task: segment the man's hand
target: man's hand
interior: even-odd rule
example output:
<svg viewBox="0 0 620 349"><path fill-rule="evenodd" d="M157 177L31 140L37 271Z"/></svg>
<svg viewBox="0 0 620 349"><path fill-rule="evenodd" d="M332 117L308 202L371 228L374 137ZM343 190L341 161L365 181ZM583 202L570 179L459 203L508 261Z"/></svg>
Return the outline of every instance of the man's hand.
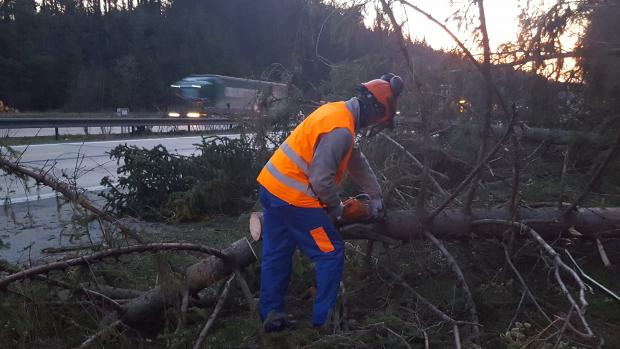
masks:
<svg viewBox="0 0 620 349"><path fill-rule="evenodd" d="M327 209L327 213L330 219L334 225L337 225L340 217L342 214L344 209L344 205L341 201L338 206L331 207Z"/></svg>

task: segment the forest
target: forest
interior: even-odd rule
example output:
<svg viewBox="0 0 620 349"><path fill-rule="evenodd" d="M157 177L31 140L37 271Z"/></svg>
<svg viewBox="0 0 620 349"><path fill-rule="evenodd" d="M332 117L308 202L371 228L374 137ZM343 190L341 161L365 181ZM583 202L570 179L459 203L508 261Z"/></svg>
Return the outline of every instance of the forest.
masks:
<svg viewBox="0 0 620 349"><path fill-rule="evenodd" d="M234 138L205 134L193 155L179 155L161 145L150 149L121 144L106 155L117 167L117 173L101 179L102 190L95 196L76 185L81 171L53 176L54 158L37 168L21 160L22 155L0 139L0 170L32 193L45 185L58 193L53 206L71 211L71 225L60 234L81 244L75 248L60 248L43 260L17 264L2 258L6 233L0 229L0 345L13 348L541 348L620 348L620 251L620 26L620 0L521 0L516 40L492 48L484 0L450 2L452 16L440 19L425 2L405 0L352 1L300 0L213 1L209 0L0 0L0 101L23 112L102 112L125 106L133 111L156 112L165 110L169 84L184 76L207 73L286 83L291 91L290 109L253 111ZM344 225L339 231L345 242L345 268L332 325L317 330L308 323L316 291L313 263L299 251L294 256L286 310L297 326L280 333L264 333L258 314L263 224L255 177L292 130L291 122L303 108L354 97L356 84L390 72L400 75L405 84L394 129L355 138L378 178L387 212L380 221ZM443 51L409 35L409 26L431 26L453 38L453 49ZM29 207L26 215L8 199L9 185L0 184L5 199L3 209L7 227L35 225ZM353 197L360 191L353 181L345 179L340 197ZM421 14L426 23L412 23L403 13Z"/></svg>

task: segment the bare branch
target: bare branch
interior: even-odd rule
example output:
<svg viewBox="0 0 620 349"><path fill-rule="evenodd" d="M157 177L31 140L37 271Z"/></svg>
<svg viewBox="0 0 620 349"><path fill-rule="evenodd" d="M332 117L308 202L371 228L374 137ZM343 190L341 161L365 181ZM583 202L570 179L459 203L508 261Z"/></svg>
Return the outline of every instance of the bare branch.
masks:
<svg viewBox="0 0 620 349"><path fill-rule="evenodd" d="M83 195L74 188L66 184L51 178L40 170L39 173L14 163L3 157L0 157L0 168L7 172L21 176L26 176L32 178L39 183L46 185L53 189L54 191L59 192L68 200L76 203L114 226L120 230L120 232L132 238L140 243L144 243L144 240L137 234L120 223L115 217L108 213L103 211L95 206Z"/></svg>
<svg viewBox="0 0 620 349"><path fill-rule="evenodd" d="M484 102L485 106L485 113L480 126L480 144L477 156L478 163L482 162L488 146L489 136L492 108L493 86L490 67L490 51L483 0L476 0L479 10L480 30L482 34L483 58L483 64L479 67L483 76L485 84ZM471 207L480 179L480 174L476 173L466 196L464 211L469 214L471 213Z"/></svg>
<svg viewBox="0 0 620 349"><path fill-rule="evenodd" d="M472 222L472 225L493 224L508 226L513 227L526 232L533 238L554 261L553 267L557 281L567 299L576 312L581 321L583 326L586 331L587 338L591 338L595 337L585 317L585 311L588 305L585 295L587 288L575 270L574 270L564 263L558 253L534 230L525 224L518 222L514 222L503 220L484 219ZM580 305L578 305L566 287L559 273L560 268L568 272L579 286L579 299Z"/></svg>
<svg viewBox="0 0 620 349"><path fill-rule="evenodd" d="M517 116L517 112L513 111L513 115L505 133L495 146L477 165L459 185L453 192L451 196L445 200L442 204L431 213L427 216L426 221L430 222L449 205L468 184L473 180L480 170L482 170L491 158L502 146L508 139L511 133Z"/></svg>
<svg viewBox="0 0 620 349"><path fill-rule="evenodd" d="M196 251L216 256L226 261L230 261L230 258L224 254L219 250L211 248L206 246L186 243L150 243L152 244L137 245L101 251L93 254L62 261L54 262L47 264L26 269L8 276L0 280L0 289L4 288L11 283L20 280L36 275L50 272L56 270L62 270L72 266L76 266L103 260L103 259L116 257L127 254L148 252L171 251L178 251L182 250L189 251Z"/></svg>
<svg viewBox="0 0 620 349"><path fill-rule="evenodd" d="M527 285L527 284L518 270L514 265L511 259L508 251L508 247L504 244L503 245L506 260L509 265L521 283L524 289L524 291L539 311L549 322L552 322L551 318L547 315L538 302Z"/></svg>
<svg viewBox="0 0 620 349"><path fill-rule="evenodd" d="M227 298L231 283L237 274L232 273L226 282L219 299L211 315L205 324L205 325L201 331L200 334L193 347L193 349L200 349L202 346L207 335L215 320L222 308Z"/></svg>
<svg viewBox="0 0 620 349"><path fill-rule="evenodd" d="M412 160L414 165L419 169L422 170L424 169L424 165L410 152L402 145L395 140L391 137L383 132L378 134L380 135L393 144L402 151ZM448 194L435 179L431 176L430 178L431 182L437 191L443 195L448 195ZM448 179L448 177L443 173L432 170L430 170L431 173L444 179Z"/></svg>
<svg viewBox="0 0 620 349"><path fill-rule="evenodd" d="M77 349L83 349L88 348L94 345L95 341L113 331L118 327L123 325L122 321L121 320L117 320L96 333L90 337L80 345Z"/></svg>
<svg viewBox="0 0 620 349"><path fill-rule="evenodd" d="M601 176L620 145L620 133L619 132L613 143L609 148L604 158L583 191L579 196L564 213L564 215L568 215L582 202L585 197L591 190L594 185L598 180Z"/></svg>
<svg viewBox="0 0 620 349"><path fill-rule="evenodd" d="M596 240L597 248L599 252L600 257L605 267L610 267L611 265L611 263L609 259L602 243L601 240L597 238Z"/></svg>
<svg viewBox="0 0 620 349"><path fill-rule="evenodd" d="M473 327L474 334L476 339L480 339L480 331L478 326L479 322L479 318L477 312L475 303L471 292L464 275L461 269L455 259L442 242L436 238L433 234L428 231L425 231L425 235L441 252L445 256L453 271L457 276L460 282L464 292L467 305L471 315L472 321L475 325Z"/></svg>

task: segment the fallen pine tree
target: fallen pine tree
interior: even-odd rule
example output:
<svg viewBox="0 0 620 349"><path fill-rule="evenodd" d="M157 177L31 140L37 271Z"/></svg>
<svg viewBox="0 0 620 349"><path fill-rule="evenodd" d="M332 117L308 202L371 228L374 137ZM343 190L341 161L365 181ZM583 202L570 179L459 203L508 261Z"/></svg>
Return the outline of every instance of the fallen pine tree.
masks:
<svg viewBox="0 0 620 349"><path fill-rule="evenodd" d="M214 252L208 249L201 249L216 255L202 259L185 270L185 282L165 289L158 287L147 292L123 305L117 314L118 318L128 325L138 328L145 328L144 324L149 324L160 316L166 306L177 303L186 288L191 296L225 278L232 273L250 265L257 260L256 251L259 241L251 242L245 238L232 243L228 248ZM528 226L545 238L553 239L564 234L574 238L595 239L601 237L620 237L620 208L582 208L563 219L563 211L553 208L544 207L532 209L520 209L519 214L521 224ZM446 210L437 216L427 228L440 239L459 239L477 236L481 238L500 238L510 220L510 211L505 209L476 210L472 216L467 216L460 210ZM371 225L363 225L357 224L342 229L344 239L362 239L381 240L387 238L404 241L425 238L423 218L414 211L389 211L384 222ZM74 265L66 261L57 263L52 267L38 266L11 274L0 281L0 288L5 287L10 283L39 274L67 268ZM181 250L183 246L171 247L155 244L151 247L141 249L131 248L115 253L106 253L111 258L123 253L150 252L169 249ZM255 239L260 239L260 224L255 223L259 216L254 214L252 231ZM87 256L78 258L86 263ZM201 250L193 246L186 249ZM88 262L94 263L102 258Z"/></svg>
<svg viewBox="0 0 620 349"><path fill-rule="evenodd" d="M580 328L576 332L579 336L589 340L595 336L585 318L585 311L588 305L585 295L586 287L578 274L561 259L560 255L543 239L555 239L560 236L596 240L605 237L617 237L620 233L620 208L584 208L568 210L548 207L532 208L521 208L515 213L508 209L474 210L468 215L460 209L444 209L452 198L448 198L441 207L433 212L430 220L423 214L410 210L388 211L384 221L372 224L357 224L341 229L344 239L361 239L381 241L388 244L396 240L409 241L420 239L430 239L449 260L461 286L466 289L465 278L456 261L439 240L472 238L483 239L501 239L508 229L519 232L518 236L533 239L551 260L557 282L571 305L571 311L580 319ZM22 270L10 271L8 276L0 280L0 289L5 288L14 282L78 265L91 265L107 258L117 258L121 255L133 253L156 252L170 250L192 250L212 254L185 269L184 278L152 289L113 307L106 319L109 326L126 325L152 335L157 334L166 308L182 303L181 309L187 309L190 300L202 290L222 280L232 281L234 273L251 305L254 301L243 278L242 269L255 263L260 239L261 228L259 215L253 215L251 231L256 241L252 242L245 238L234 242L223 250L214 250L204 246L186 246L167 244L143 244L140 237L109 214L99 210L93 205L77 190L49 177L42 171L33 171L1 158L0 165L8 172L33 178L59 191L69 200L80 205L127 236L133 237L142 244L101 251L71 260L66 260ZM469 308L471 312L471 321L457 320L449 316L408 285L400 276L382 266L385 273L401 284L440 319L452 324L456 343L460 343L458 332L460 326L471 326L477 329L479 325L476 314L475 305L469 293ZM571 284L578 289L579 297L574 300L564 282L560 270L574 280ZM83 292L92 294L92 290L84 289Z"/></svg>

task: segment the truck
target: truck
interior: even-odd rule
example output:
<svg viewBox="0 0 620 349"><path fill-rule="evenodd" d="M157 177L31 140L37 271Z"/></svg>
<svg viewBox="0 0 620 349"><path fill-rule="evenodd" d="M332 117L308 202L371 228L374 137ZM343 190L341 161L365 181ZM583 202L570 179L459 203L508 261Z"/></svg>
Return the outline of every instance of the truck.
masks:
<svg viewBox="0 0 620 349"><path fill-rule="evenodd" d="M213 116L224 117L233 115L252 116L275 112L285 108L288 92L287 84L210 74L203 75L192 75L175 82L170 85L171 90L167 113L168 117L181 117L196 118Z"/></svg>

